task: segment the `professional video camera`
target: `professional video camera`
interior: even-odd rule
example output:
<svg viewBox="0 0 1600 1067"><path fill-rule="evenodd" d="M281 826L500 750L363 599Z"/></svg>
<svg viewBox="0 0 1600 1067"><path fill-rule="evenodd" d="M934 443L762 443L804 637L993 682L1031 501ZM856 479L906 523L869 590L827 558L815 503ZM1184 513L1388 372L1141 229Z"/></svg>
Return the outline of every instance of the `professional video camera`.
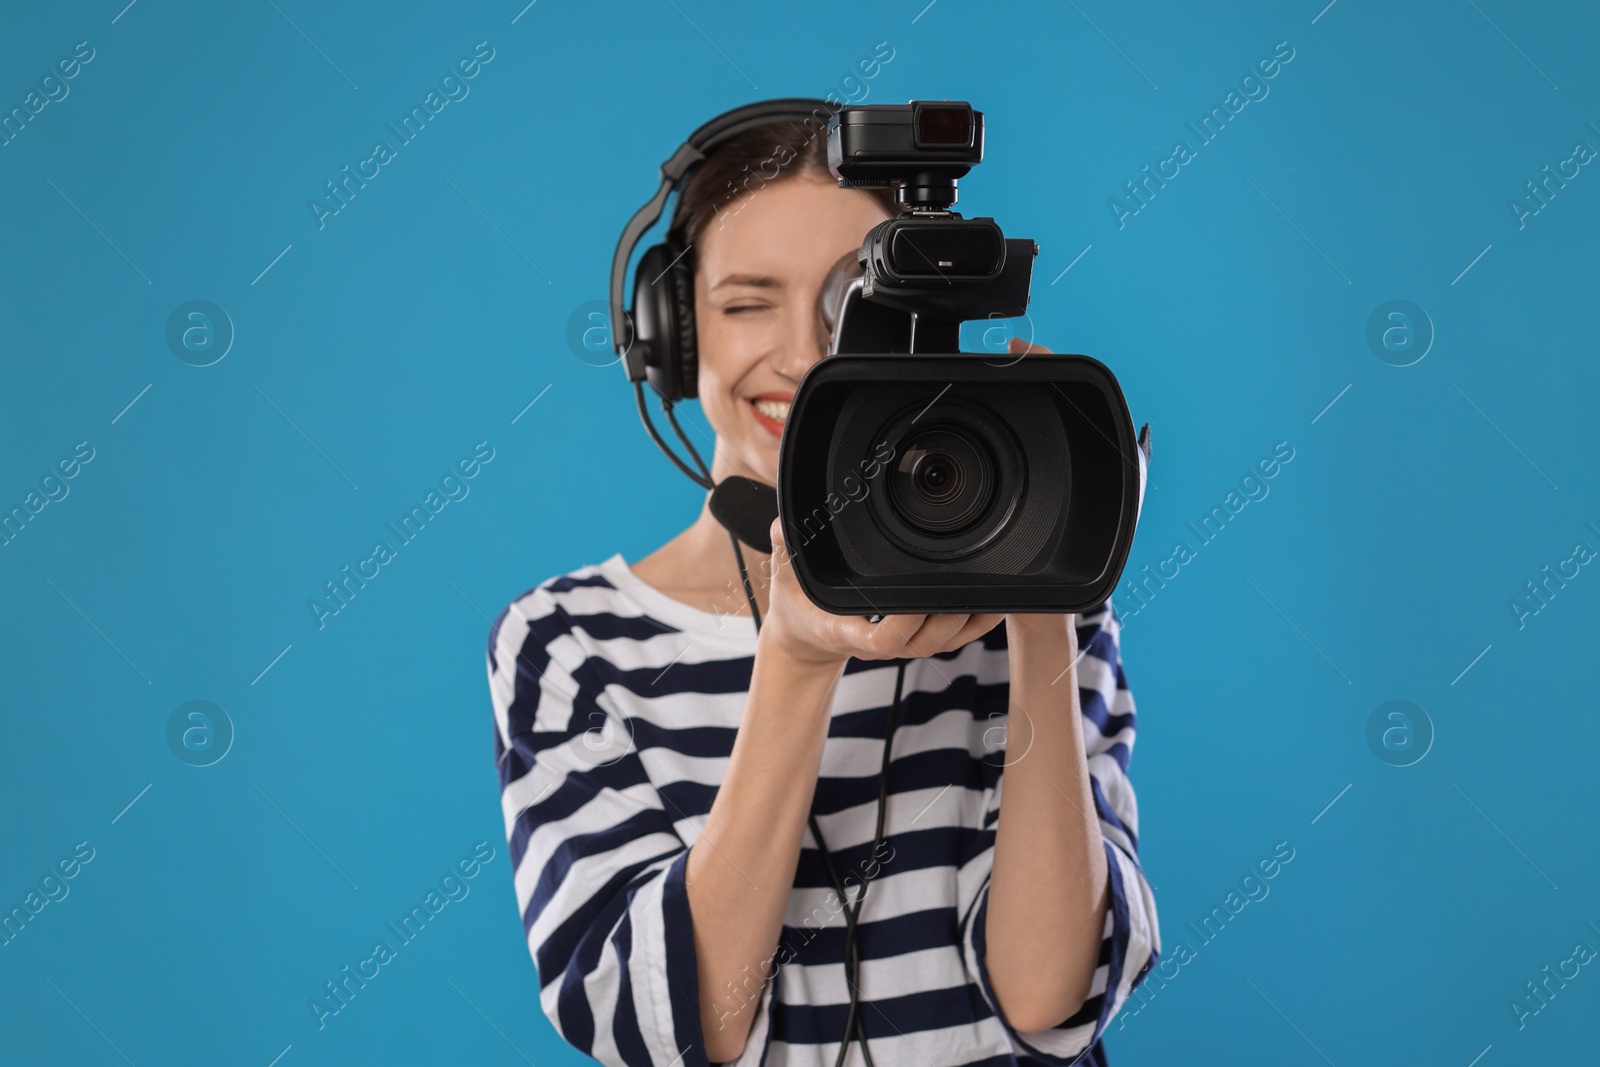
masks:
<svg viewBox="0 0 1600 1067"><path fill-rule="evenodd" d="M892 186L901 215L871 229L859 251L841 260L827 280L821 314L831 335L830 356L812 367L798 386L782 436L777 494L782 528L799 582L814 604L836 614L1023 612L1085 612L1110 597L1126 562L1140 511L1149 452L1148 425L1137 436L1118 382L1103 364L1087 355L960 353L958 332L962 321L1022 316L1027 308L1035 242L1006 236L991 217L964 219L953 210L957 181L983 158L983 115L964 102L914 100L906 105L847 106L830 118L827 131L830 168L842 187Z"/></svg>

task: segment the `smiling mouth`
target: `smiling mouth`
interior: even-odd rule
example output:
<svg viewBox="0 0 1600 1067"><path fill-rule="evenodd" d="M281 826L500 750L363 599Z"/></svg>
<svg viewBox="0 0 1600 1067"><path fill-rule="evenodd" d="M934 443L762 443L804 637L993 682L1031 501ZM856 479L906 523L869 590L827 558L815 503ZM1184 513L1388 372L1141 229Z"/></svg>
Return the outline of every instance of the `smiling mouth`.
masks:
<svg viewBox="0 0 1600 1067"><path fill-rule="evenodd" d="M785 424L790 408L790 402L786 401L765 399L755 399L750 402L759 414L780 425Z"/></svg>
<svg viewBox="0 0 1600 1067"><path fill-rule="evenodd" d="M791 405L789 400L766 397L748 398L753 414L758 424L775 438L781 439Z"/></svg>

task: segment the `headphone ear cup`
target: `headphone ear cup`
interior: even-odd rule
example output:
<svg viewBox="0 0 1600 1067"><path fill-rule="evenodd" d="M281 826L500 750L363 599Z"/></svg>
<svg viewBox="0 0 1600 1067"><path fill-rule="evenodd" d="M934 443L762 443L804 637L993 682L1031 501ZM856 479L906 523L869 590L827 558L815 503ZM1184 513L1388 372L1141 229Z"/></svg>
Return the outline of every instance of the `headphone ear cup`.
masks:
<svg viewBox="0 0 1600 1067"><path fill-rule="evenodd" d="M693 310L693 269L684 262L683 250L676 240L670 238L664 242L651 246L642 254L635 273L633 317L636 343L645 345L645 364L648 381L661 395L674 402L697 396L696 334Z"/></svg>
<svg viewBox="0 0 1600 1067"><path fill-rule="evenodd" d="M656 244L645 249L635 270L632 312L635 344L642 345L647 380L652 389L669 399L676 399L676 348L678 333L674 318L673 302L666 291L667 279L663 276L670 259L665 244Z"/></svg>
<svg viewBox="0 0 1600 1067"><path fill-rule="evenodd" d="M669 239L665 248L673 254L667 277L662 282L670 282L668 295L673 307L673 319L677 332L677 339L674 368L678 390L676 399L696 398L698 394L698 348L694 293L694 268L676 240Z"/></svg>

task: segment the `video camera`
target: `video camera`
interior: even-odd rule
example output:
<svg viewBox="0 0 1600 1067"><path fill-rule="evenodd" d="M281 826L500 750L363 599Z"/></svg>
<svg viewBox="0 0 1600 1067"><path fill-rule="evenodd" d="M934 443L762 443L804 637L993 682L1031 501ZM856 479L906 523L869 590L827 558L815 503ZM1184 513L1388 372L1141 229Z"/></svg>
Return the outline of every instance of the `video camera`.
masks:
<svg viewBox="0 0 1600 1067"><path fill-rule="evenodd" d="M1029 238L1007 238L991 217L964 219L954 211L958 181L983 159L983 115L963 101L913 101L904 105L846 106L827 121L829 164L841 187L892 186L901 214L872 228L858 251L841 259L828 276L820 313L831 336L828 356L805 373L792 403L781 442L777 494L782 528L801 588L816 605L835 614L1086 612L1108 600L1125 566L1142 502L1149 452L1148 425L1137 435L1119 384L1103 363L1083 354L1004 355L959 352L961 322L1024 315L1037 245Z"/></svg>

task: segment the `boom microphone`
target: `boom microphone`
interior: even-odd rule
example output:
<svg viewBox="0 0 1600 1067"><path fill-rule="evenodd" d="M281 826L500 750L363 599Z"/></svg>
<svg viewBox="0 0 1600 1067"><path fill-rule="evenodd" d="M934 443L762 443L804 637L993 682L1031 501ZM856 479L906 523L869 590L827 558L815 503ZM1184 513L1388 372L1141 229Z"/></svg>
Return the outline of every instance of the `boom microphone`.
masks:
<svg viewBox="0 0 1600 1067"><path fill-rule="evenodd" d="M731 476L715 486L709 498L709 508L714 518L734 535L739 541L764 554L771 554L773 548L770 533L771 524L779 515L776 488L742 476Z"/></svg>

